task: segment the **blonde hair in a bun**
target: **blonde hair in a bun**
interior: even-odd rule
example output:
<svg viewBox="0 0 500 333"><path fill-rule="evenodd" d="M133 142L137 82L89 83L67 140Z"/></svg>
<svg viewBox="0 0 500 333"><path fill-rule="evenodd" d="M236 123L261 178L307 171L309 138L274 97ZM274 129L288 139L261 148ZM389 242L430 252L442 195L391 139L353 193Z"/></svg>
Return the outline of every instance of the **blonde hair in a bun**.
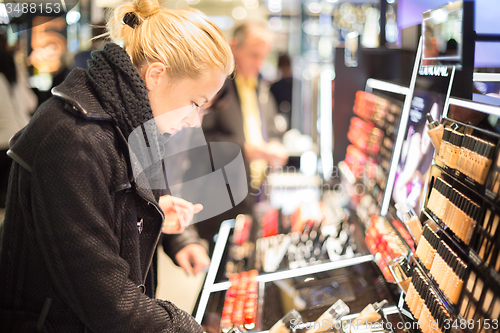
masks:
<svg viewBox="0 0 500 333"><path fill-rule="evenodd" d="M132 2L121 5L112 11L107 23L107 28L111 40L121 45L129 55L135 67L139 68L148 63L158 61L166 65L169 70L168 75L174 79L188 77L196 79L207 69L219 69L228 76L234 69L234 61L229 45L222 32L206 15L197 10L189 8L172 10L161 7L158 0L135 0ZM136 15L138 23L134 28L123 23L124 16L131 12Z"/></svg>

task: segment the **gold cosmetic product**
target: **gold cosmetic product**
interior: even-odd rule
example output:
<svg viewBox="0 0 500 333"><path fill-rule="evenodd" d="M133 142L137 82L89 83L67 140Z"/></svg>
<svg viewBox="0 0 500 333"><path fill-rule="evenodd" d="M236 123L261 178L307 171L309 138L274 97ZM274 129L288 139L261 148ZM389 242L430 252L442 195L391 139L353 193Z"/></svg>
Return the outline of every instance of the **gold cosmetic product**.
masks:
<svg viewBox="0 0 500 333"><path fill-rule="evenodd" d="M450 150L449 157L447 163L447 164L450 168L455 169L456 167L457 162L459 153L461 148L462 142L464 136L461 132L454 131L450 137L450 144L449 148Z"/></svg>
<svg viewBox="0 0 500 333"><path fill-rule="evenodd" d="M477 222L479 219L481 212L481 207L474 203L472 203L472 206L470 214L470 219L469 219L467 224L466 225L466 233L463 233L461 238L464 242L465 244L469 245L471 239Z"/></svg>
<svg viewBox="0 0 500 333"><path fill-rule="evenodd" d="M456 208L455 206L455 202L457 198L458 193L455 189L451 189L449 192L449 196L447 196L447 200L445 200L445 205L444 203L445 208L442 209L442 213L438 216L445 224L449 226L449 217L454 209Z"/></svg>
<svg viewBox="0 0 500 333"><path fill-rule="evenodd" d="M417 257L419 257L423 265L429 270L431 269L432 265L436 252L437 246L439 239L437 235L426 225L423 232L423 237L421 237L421 242L418 244L416 252Z"/></svg>
<svg viewBox="0 0 500 333"><path fill-rule="evenodd" d="M277 322L273 325L269 331L269 333L290 333L293 328L293 327L302 322L302 318L299 312L294 309L292 309L286 314Z"/></svg>
<svg viewBox="0 0 500 333"><path fill-rule="evenodd" d="M410 279L408 275L411 269L411 268L405 256L402 255L392 260L388 263L389 270L390 270L396 282L400 287L400 288L406 292L408 292L409 285L410 283Z"/></svg>
<svg viewBox="0 0 500 333"><path fill-rule="evenodd" d="M319 317L316 321L316 325L313 324L312 327L305 333L317 333L327 331L333 327L337 327L342 317L349 314L350 310L348 306L341 300L339 299Z"/></svg>
<svg viewBox="0 0 500 333"><path fill-rule="evenodd" d="M444 217L449 205L451 205L450 198L454 190L451 185L443 181L442 196L438 213L441 220L443 220Z"/></svg>
<svg viewBox="0 0 500 333"><path fill-rule="evenodd" d="M484 144L484 149L481 151L480 156L478 170L475 180L480 184L483 185L485 182L492 164L492 160L495 147L494 145L488 142Z"/></svg>
<svg viewBox="0 0 500 333"><path fill-rule="evenodd" d="M405 225L409 231L416 243L418 243L422 234L422 227L418 218L418 217L412 207L407 203L399 203L395 205L397 211L397 215Z"/></svg>
<svg viewBox="0 0 500 333"><path fill-rule="evenodd" d="M447 155L450 137L450 135L452 132L453 131L449 128L445 128L443 132L442 141L441 140L440 151L440 160L446 163L446 157Z"/></svg>
<svg viewBox="0 0 500 333"><path fill-rule="evenodd" d="M426 296L424 301L423 304L422 309L419 320L420 326L423 333L428 333L428 330L430 326L430 312L428 308L430 305L432 297L432 292L429 292Z"/></svg>
<svg viewBox="0 0 500 333"><path fill-rule="evenodd" d="M459 156L457 162L457 168L461 173L465 174L465 165L468 159L474 144L474 138L467 134L464 137L461 149L460 148Z"/></svg>
<svg viewBox="0 0 500 333"><path fill-rule="evenodd" d="M443 243L441 240L438 244L438 245L435 257L432 263L431 269L430 269L429 273L437 282L437 278L438 272L441 269L440 266L442 264L443 248Z"/></svg>
<svg viewBox="0 0 500 333"><path fill-rule="evenodd" d="M436 151L436 156L439 156L439 153L442 139L444 130L444 126L438 122L439 121L433 119L431 114L429 113L428 112L426 116L428 121L427 125L428 129L428 135L430 136L432 144L433 144Z"/></svg>

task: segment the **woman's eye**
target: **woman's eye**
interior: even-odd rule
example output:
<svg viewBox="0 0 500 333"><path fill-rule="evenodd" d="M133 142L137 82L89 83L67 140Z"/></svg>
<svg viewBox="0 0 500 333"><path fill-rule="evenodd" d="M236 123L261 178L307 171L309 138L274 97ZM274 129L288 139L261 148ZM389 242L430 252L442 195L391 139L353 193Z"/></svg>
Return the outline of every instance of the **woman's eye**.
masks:
<svg viewBox="0 0 500 333"><path fill-rule="evenodd" d="M196 108L194 107L199 108L199 105L194 102L193 101L192 106L194 108Z"/></svg>

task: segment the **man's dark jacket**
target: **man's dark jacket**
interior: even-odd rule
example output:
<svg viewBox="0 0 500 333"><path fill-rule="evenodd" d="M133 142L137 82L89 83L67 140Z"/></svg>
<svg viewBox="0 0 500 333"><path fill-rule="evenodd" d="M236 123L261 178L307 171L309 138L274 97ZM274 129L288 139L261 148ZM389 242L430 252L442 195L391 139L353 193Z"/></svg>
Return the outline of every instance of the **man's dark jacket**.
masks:
<svg viewBox="0 0 500 333"><path fill-rule="evenodd" d="M203 129L207 142L231 142L237 144L244 153L245 149L244 146L245 140L242 108L235 82L233 78L227 78L222 88L218 93L212 106L209 113L204 116L202 124ZM263 138L266 140L279 138L282 134L277 129L274 122L277 111L276 101L270 92L270 84L265 80L260 77L256 91L258 99L261 119ZM259 189L252 189L249 184L249 193L243 201L228 211L195 225L200 236L210 241L219 230L221 222L228 219L233 219L239 214L253 214L254 194ZM250 170L249 161L243 153L245 166L249 183L250 183Z"/></svg>
<svg viewBox="0 0 500 333"><path fill-rule="evenodd" d="M192 317L169 302L152 299L145 295L143 286L159 236L164 216L152 191L136 187L130 167L127 143L122 133L103 109L83 69L75 69L63 84L53 90L54 96L41 106L28 126L12 138L9 154L14 160L9 182L10 190L4 224L0 233L0 332L34 332L33 328L38 324L41 331L70 333L75 332L202 332L201 328ZM194 242L192 235L186 233L178 236L172 236L166 251L172 256L186 245Z"/></svg>

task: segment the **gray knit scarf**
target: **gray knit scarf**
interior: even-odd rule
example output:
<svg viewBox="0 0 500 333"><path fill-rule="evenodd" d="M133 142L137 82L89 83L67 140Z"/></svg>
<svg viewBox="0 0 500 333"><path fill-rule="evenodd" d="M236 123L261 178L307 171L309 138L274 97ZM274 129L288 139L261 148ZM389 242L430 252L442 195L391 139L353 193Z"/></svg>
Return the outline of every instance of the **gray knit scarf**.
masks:
<svg viewBox="0 0 500 333"><path fill-rule="evenodd" d="M161 159L164 153L163 145L166 138L161 135L155 123L148 95L148 91L143 80L124 49L113 43L107 43L102 50L92 51L92 59L88 63L90 81L95 88L105 112L111 116L129 142L143 140L147 149L137 149L137 145L130 145L132 165L135 177L143 171L149 180L161 169ZM141 127L142 131L133 131Z"/></svg>

